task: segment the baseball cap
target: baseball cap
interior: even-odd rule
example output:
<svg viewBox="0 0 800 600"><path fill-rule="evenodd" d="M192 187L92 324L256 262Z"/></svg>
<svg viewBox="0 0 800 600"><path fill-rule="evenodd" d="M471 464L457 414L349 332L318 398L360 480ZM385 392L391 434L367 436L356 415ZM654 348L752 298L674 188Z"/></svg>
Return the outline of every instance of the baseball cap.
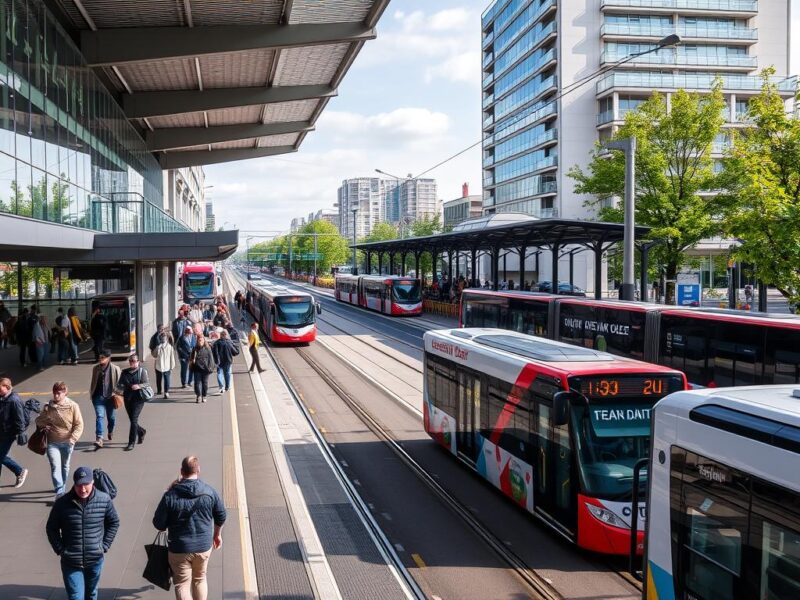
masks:
<svg viewBox="0 0 800 600"><path fill-rule="evenodd" d="M79 485L83 485L88 484L93 482L93 474L92 470L88 467L83 466L76 469L73 476L74 483Z"/></svg>

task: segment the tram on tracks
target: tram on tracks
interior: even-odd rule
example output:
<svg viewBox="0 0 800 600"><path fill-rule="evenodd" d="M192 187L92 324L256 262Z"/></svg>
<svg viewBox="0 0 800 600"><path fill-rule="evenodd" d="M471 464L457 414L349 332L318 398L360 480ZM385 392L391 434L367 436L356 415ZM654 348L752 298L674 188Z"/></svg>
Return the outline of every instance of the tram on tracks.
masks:
<svg viewBox="0 0 800 600"><path fill-rule="evenodd" d="M678 371L589 349L499 329L468 328L424 333L424 428L431 437L519 505L577 545L596 552L622 555L630 552L634 465L650 452L650 412L655 402L669 393L687 388L685 376ZM637 523L636 546L641 553L644 519Z"/></svg>
<svg viewBox="0 0 800 600"><path fill-rule="evenodd" d="M249 310L269 340L276 343L292 343L311 342L316 339L316 316L322 312L321 306L310 293L294 290L263 280L255 280L247 282L247 287L250 297Z"/></svg>
<svg viewBox="0 0 800 600"><path fill-rule="evenodd" d="M800 598L800 455L800 392L797 385L779 385L697 390L672 394L655 405L653 420L653 440L649 481L646 591L646 600L673 600L681 597L702 600L786 600Z"/></svg>
<svg viewBox="0 0 800 600"><path fill-rule="evenodd" d="M382 276L356 275L343 274L335 277L335 296L337 300L365 308L377 311L390 316L419 316L422 312L422 304L420 280L416 278L390 275Z"/></svg>
<svg viewBox="0 0 800 600"><path fill-rule="evenodd" d="M188 263L183 266L181 277L181 285L183 302L190 304L197 302L213 302L219 293L221 286L221 279L217 272L213 263L208 263L200 262L198 263Z"/></svg>
<svg viewBox="0 0 800 600"><path fill-rule="evenodd" d="M800 317L788 314L754 313L712 308L685 308L646 303L561 296L543 293L477 290L466 289L462 292L460 322L462 327L499 327L605 351L618 355L672 367L685 373L693 387L719 387L792 383L800 383Z"/></svg>

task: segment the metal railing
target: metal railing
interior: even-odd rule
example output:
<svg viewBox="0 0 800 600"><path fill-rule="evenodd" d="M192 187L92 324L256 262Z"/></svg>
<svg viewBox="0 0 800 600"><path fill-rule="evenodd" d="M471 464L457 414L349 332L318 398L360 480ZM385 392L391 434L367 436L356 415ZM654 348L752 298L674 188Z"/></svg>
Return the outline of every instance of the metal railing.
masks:
<svg viewBox="0 0 800 600"><path fill-rule="evenodd" d="M666 52L662 53L656 52L641 56L632 57L628 54L608 51L604 51L601 55L601 64L616 63L625 59L633 63L702 66L753 67L757 67L757 57L744 55L712 56L677 54L673 52Z"/></svg>
<svg viewBox="0 0 800 600"><path fill-rule="evenodd" d="M601 28L601 35L641 36L662 38L675 33L682 37L695 38L746 40L757 40L757 29L731 26L726 27L720 26L714 27L686 24L681 24L676 28L673 24L651 23L643 23L605 23Z"/></svg>
<svg viewBox="0 0 800 600"><path fill-rule="evenodd" d="M90 207L89 228L99 231L111 233L159 233L188 231L188 228L159 207L145 200L141 194L137 193L122 192L108 194L109 198L98 196L93 196Z"/></svg>
<svg viewBox="0 0 800 600"><path fill-rule="evenodd" d="M607 75L597 83L596 90L598 94L614 87L634 87L652 90L658 88L700 90L706 90L712 87L716 78L709 75L700 75L687 73L678 75L670 74L659 74L618 72ZM720 77L724 90L736 90L759 91L763 83L762 78L757 76L735 75L724 75ZM797 78L773 77L770 81L777 85L779 91L788 92L794 92L797 87Z"/></svg>
<svg viewBox="0 0 800 600"><path fill-rule="evenodd" d="M612 108L607 110L603 111L597 115L597 125L602 125L614 121L614 112Z"/></svg>
<svg viewBox="0 0 800 600"><path fill-rule="evenodd" d="M602 0L600 8L614 7L656 8L661 9L669 8L676 9L707 10L711 11L758 12L758 4L757 0Z"/></svg>

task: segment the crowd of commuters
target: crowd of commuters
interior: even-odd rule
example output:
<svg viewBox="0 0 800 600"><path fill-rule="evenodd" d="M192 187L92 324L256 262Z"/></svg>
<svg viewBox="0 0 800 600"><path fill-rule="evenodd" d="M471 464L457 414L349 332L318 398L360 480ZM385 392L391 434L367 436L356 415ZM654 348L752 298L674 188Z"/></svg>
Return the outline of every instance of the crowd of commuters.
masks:
<svg viewBox="0 0 800 600"><path fill-rule="evenodd" d="M180 365L181 388L194 384L195 403L207 402L209 376L215 372L219 395L230 390L234 358L240 353L240 335L233 325L224 298L207 305L182 306L172 325L160 325L149 342L156 382L156 392L151 388L149 372L135 353L128 356L126 369L113 364L111 352L103 346L107 329L105 316L95 307L84 334L84 326L71 307L66 314L59 308L51 330L35 305L21 312L15 322L0 301L0 346L8 341L10 327L14 333L12 340L20 346L20 363L24 366L32 361L44 370L52 346L60 364L77 364L80 343L91 341L95 358L88 391L95 414L94 447L97 452L114 436L118 410L124 407L130 423L126 451L144 442L148 430L141 424L144 405L157 394L170 398L171 372ZM59 380L52 387L52 398L42 407L35 401L23 402L9 378L0 378L0 469L5 466L15 477L14 489L23 487L30 472L10 456L15 445L28 445L28 429L45 438L43 452L49 464L54 500L46 526L47 537L54 552L61 557L61 569L68 598L96 598L105 554L109 551L121 522L113 503L113 495L98 487L97 473L88 467L76 468L69 488L71 458L86 425L79 404L70 398L67 384ZM207 599L206 571L211 552L222 545L221 530L226 518L224 505L215 489L199 479L199 461L190 455L181 462L180 477L169 486L152 518L156 529L168 531L169 562L177 598ZM253 362L259 369L257 328L249 332L248 344Z"/></svg>

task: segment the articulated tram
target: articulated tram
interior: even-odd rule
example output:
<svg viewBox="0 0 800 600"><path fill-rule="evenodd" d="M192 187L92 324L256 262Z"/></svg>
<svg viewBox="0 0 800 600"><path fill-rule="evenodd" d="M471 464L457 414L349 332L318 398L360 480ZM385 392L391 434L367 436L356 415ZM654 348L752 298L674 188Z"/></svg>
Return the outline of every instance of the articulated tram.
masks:
<svg viewBox="0 0 800 600"><path fill-rule="evenodd" d="M415 316L421 314L422 310L421 288L419 279L397 276L337 275L335 282L335 296L337 300L377 311L392 316Z"/></svg>
<svg viewBox="0 0 800 600"><path fill-rule="evenodd" d="M650 414L654 403L667 394L687 388L686 377L678 371L602 352L499 329L468 328L424 333L424 428L433 439L503 492L506 496L579 546L600 553L625 555L630 551L634 467L650 450ZM637 548L642 551L644 519L637 524ZM644 512L643 486L640 512Z"/></svg>
<svg viewBox="0 0 800 600"><path fill-rule="evenodd" d="M699 600L795 600L800 597L800 405L800 389L795 385L696 390L672 394L656 405L653 418L653 438L649 482L645 599L649 600L671 600L688 598Z"/></svg>
<svg viewBox="0 0 800 600"><path fill-rule="evenodd" d="M321 306L311 294L286 288L264 280L254 280L247 283L247 287L250 297L249 309L252 314L269 340L278 343L311 342L316 339L316 315L321 313Z"/></svg>

